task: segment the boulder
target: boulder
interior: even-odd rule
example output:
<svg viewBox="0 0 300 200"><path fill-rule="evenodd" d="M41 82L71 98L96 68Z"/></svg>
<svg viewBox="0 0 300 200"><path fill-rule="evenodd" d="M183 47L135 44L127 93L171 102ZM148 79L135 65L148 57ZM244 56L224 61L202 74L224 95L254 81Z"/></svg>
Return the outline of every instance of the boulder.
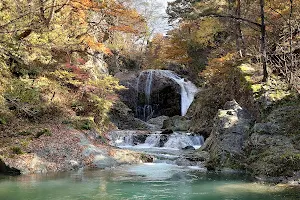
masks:
<svg viewBox="0 0 300 200"><path fill-rule="evenodd" d="M152 125L156 126L157 130L161 129L163 126L164 121L170 118L167 116L158 116L160 117L152 118L146 122L149 124L153 124Z"/></svg>
<svg viewBox="0 0 300 200"><path fill-rule="evenodd" d="M190 127L190 120L188 120L183 116L177 116L179 115L171 117L170 118L164 121L163 125L163 129L166 129L174 131L188 131Z"/></svg>
<svg viewBox="0 0 300 200"><path fill-rule="evenodd" d="M140 130L149 129L151 130L156 128L154 126L134 117L134 114L132 110L126 105L123 102L119 101L115 103L111 110L109 114L111 122L120 129L129 130Z"/></svg>
<svg viewBox="0 0 300 200"><path fill-rule="evenodd" d="M214 124L210 137L206 140L205 144L200 149L209 152L210 158L206 164L209 169L217 169L228 168L237 169L241 168L241 160L243 157L244 152L243 151L244 141L248 138L253 122L251 115L244 109L234 100L233 101L227 102L224 107L224 110L219 110L217 116L215 117Z"/></svg>

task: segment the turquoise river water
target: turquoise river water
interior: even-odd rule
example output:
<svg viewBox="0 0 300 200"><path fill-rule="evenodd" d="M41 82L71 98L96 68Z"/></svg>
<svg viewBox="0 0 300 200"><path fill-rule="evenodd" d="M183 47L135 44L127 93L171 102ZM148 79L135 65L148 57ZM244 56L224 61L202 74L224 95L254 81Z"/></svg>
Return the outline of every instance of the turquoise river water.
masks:
<svg viewBox="0 0 300 200"><path fill-rule="evenodd" d="M224 173L220 174L216 173L209 173L199 168L187 167L181 167L174 165L163 163L154 163L152 164L147 164L128 166L123 166L108 170L100 170L88 171L80 170L76 172L42 175L26 175L15 177L10 177L4 176L0 177L0 200L128 200L135 199L140 200L149 199L158 200L162 199L169 200L271 200L296 200L300 199L300 188L289 188L255 183L250 181L248 178L241 174Z"/></svg>

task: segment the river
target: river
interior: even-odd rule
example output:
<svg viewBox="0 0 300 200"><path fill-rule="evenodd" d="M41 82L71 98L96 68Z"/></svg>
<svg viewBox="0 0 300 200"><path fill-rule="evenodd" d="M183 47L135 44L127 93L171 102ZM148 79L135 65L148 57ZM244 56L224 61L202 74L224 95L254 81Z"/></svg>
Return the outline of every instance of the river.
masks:
<svg viewBox="0 0 300 200"><path fill-rule="evenodd" d="M257 200L261 199L266 200L293 200L300 199L300 189L295 189L255 183L242 174L236 173L209 173L197 168L187 167L180 167L176 165L161 163L149 163L147 164L117 167L112 169L87 171L81 170L73 172L43 175L25 175L14 177L8 177L4 176L0 177L0 199L3 200L126 200L137 199L139 200L147 199L183 200Z"/></svg>

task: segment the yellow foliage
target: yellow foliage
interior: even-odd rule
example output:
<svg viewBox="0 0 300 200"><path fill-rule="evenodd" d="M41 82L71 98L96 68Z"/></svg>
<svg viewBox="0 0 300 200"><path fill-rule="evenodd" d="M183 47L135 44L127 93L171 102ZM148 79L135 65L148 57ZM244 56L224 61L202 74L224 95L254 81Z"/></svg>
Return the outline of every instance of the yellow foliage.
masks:
<svg viewBox="0 0 300 200"><path fill-rule="evenodd" d="M83 41L92 49L97 51L102 52L108 55L111 55L112 53L110 49L106 47L106 45L102 43L96 42L95 39L89 36L85 36L84 38L83 36Z"/></svg>
<svg viewBox="0 0 300 200"><path fill-rule="evenodd" d="M192 39L194 43L198 43L204 47L212 46L211 47L215 46L214 39L215 41L215 35L222 30L222 26L219 20L215 18L204 18L199 24L199 29L192 34Z"/></svg>

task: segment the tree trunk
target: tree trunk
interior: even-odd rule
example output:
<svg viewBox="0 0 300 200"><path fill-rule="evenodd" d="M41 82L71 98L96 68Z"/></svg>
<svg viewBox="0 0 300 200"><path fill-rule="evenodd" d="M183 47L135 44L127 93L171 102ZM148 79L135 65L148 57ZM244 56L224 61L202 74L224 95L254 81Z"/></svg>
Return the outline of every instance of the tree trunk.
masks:
<svg viewBox="0 0 300 200"><path fill-rule="evenodd" d="M233 27L234 27L233 32L234 37L236 42L236 49L240 56L242 58L244 55L245 48L244 47L244 42L241 28L241 24L240 20L235 20L231 22L230 21L230 26ZM241 1L239 0L228 0L228 5L229 15L236 16L234 17L240 18L241 16Z"/></svg>
<svg viewBox="0 0 300 200"><path fill-rule="evenodd" d="M293 8L293 0L290 0L290 13L288 21L289 29L289 46L290 62L291 62L290 65L289 74L287 74L288 80L291 85L292 85L293 80L291 79L293 78L292 75L294 68L293 50L292 46L293 44L293 30L292 26L291 22L292 24ZM285 70L288 71L288 69Z"/></svg>
<svg viewBox="0 0 300 200"><path fill-rule="evenodd" d="M262 81L265 82L266 82L268 78L267 63L266 43L266 32L265 17L265 13L264 8L265 4L265 0L260 0L261 16L261 59L263 70L263 77Z"/></svg>
<svg viewBox="0 0 300 200"><path fill-rule="evenodd" d="M245 45L243 36L241 28L241 24L240 21L237 21L235 27L236 25L236 29L237 41L236 40L238 50L240 54L240 57L243 57L245 54ZM235 15L240 18L241 16L241 0L236 0L236 8Z"/></svg>

